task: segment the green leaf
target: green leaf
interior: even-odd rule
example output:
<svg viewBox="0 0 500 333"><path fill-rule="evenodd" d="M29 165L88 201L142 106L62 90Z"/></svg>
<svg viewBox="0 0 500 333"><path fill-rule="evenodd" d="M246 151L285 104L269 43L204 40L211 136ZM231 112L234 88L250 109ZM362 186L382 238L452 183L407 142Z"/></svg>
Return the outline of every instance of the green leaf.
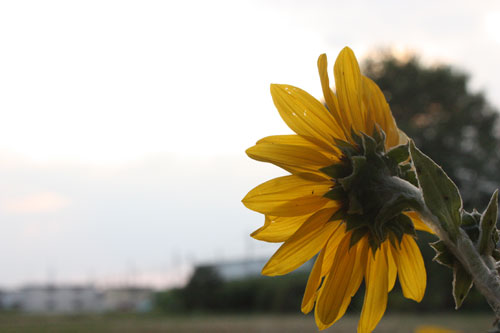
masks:
<svg viewBox="0 0 500 333"><path fill-rule="evenodd" d="M498 212L498 189L493 194L487 207L481 218L480 223L480 230L478 247L480 254L485 254L489 255L495 247L493 232L497 232L496 228L496 224Z"/></svg>
<svg viewBox="0 0 500 333"><path fill-rule="evenodd" d="M472 278L469 274L458 261L455 261L453 269L453 295L456 305L455 309L458 309L462 304L473 284Z"/></svg>
<svg viewBox="0 0 500 333"><path fill-rule="evenodd" d="M467 234L474 244L478 242L480 230L479 227L479 220L476 220L476 219L473 214L470 213L464 210L462 210L461 215L461 226L460 226Z"/></svg>
<svg viewBox="0 0 500 333"><path fill-rule="evenodd" d="M413 141L410 141L410 152L412 160L416 170L417 176L423 195L425 203L429 209L439 220L441 226L447 233L452 241L455 241L461 221L460 212L462 205L462 200L456 186L446 174L441 167L424 154L414 145Z"/></svg>
<svg viewBox="0 0 500 333"><path fill-rule="evenodd" d="M448 252L440 252L442 253L437 253L433 259L433 261L435 261L440 264L449 268L453 269L454 264L455 262L455 258Z"/></svg>
<svg viewBox="0 0 500 333"><path fill-rule="evenodd" d="M403 144L405 145L400 145L393 148L387 152L387 156L393 160L397 163L401 163L405 161L409 158L408 144Z"/></svg>
<svg viewBox="0 0 500 333"><path fill-rule="evenodd" d="M443 241L440 240L429 244L435 251L436 255L433 259L433 261L435 261L442 265L446 266L453 269L455 260L454 256L450 253L445 244Z"/></svg>

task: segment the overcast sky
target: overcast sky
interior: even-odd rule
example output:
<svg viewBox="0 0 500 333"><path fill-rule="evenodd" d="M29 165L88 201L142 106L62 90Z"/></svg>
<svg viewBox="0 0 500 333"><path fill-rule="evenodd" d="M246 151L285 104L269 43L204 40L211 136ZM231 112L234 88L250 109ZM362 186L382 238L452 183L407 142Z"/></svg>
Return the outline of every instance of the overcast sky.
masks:
<svg viewBox="0 0 500 333"><path fill-rule="evenodd" d="M262 225L263 217L244 208L240 200L253 186L282 173L278 168L248 159L243 151L263 136L289 133L272 104L269 92L269 83L285 83L298 86L319 97L321 92L316 67L317 55L327 52L331 66L342 47L349 45L361 60L383 46L396 52L415 51L428 64L448 63L470 74L472 89L483 91L496 108L500 107L500 8L497 1L383 1L111 1L86 1L0 1L0 218L2 229L0 236L0 286L15 286L32 282L98 281L102 283L153 282L159 286L180 281L175 272L185 272L191 263L267 256L276 247L253 240L247 234Z"/></svg>

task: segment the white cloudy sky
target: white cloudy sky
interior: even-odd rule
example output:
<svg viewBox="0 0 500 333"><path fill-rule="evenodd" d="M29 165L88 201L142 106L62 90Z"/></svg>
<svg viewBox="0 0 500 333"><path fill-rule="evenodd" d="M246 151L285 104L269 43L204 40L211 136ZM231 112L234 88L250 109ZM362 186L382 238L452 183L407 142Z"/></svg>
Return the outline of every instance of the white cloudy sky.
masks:
<svg viewBox="0 0 500 333"><path fill-rule="evenodd" d="M14 286L29 282L63 281L154 281L158 284L172 283L176 272L193 262L267 255L274 248L250 239L247 235L263 223L262 217L245 209L239 201L251 187L282 172L273 167L249 160L243 151L264 135L289 133L272 105L268 89L271 82L294 84L319 97L320 87L316 72L316 56L326 51L332 64L337 53L348 44L361 59L379 47L417 51L427 63L449 63L471 74L473 89L482 90L496 106L500 106L500 6L497 1L321 1L6 1L0 2L0 249L0 285Z"/></svg>

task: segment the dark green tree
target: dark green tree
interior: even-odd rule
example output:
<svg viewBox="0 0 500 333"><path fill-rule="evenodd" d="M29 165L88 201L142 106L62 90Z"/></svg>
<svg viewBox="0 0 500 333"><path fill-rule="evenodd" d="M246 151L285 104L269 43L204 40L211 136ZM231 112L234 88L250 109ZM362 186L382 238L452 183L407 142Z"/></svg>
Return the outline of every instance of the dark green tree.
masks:
<svg viewBox="0 0 500 333"><path fill-rule="evenodd" d="M198 310L205 311L209 310L214 311L220 310L219 293L224 284L224 282L215 269L210 266L198 266L195 270L191 278L188 283L182 291L184 298L184 305L188 311Z"/></svg>
<svg viewBox="0 0 500 333"><path fill-rule="evenodd" d="M424 66L415 55L402 60L386 52L364 62L364 73L375 81L384 93L399 127L413 139L418 147L440 165L458 186L463 196L464 207L469 210L475 207L481 211L485 208L493 191L500 186L500 139L498 135L498 113L486 100L483 94L471 92L468 86L468 76L446 65L436 66Z"/></svg>

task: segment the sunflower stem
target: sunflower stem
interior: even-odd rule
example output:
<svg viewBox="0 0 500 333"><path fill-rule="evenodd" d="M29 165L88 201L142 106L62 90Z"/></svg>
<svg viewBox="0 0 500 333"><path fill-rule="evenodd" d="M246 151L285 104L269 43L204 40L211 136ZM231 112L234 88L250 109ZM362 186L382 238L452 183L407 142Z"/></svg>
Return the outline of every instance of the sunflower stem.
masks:
<svg viewBox="0 0 500 333"><path fill-rule="evenodd" d="M495 266L490 264L495 260L490 256L481 256L471 240L465 231L459 228L455 241L453 242L437 217L433 215L422 200L420 208L418 212L427 224L445 244L455 257L459 261L472 277L476 287L485 298L493 311L497 320L500 320L500 277Z"/></svg>

